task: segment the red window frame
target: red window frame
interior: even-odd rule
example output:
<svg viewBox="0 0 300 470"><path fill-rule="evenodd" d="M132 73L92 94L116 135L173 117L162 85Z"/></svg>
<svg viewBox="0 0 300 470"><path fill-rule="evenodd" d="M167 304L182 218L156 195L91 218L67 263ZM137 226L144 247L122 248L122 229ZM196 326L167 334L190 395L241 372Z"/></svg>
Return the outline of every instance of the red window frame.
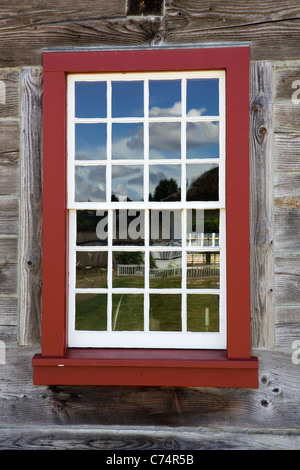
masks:
<svg viewBox="0 0 300 470"><path fill-rule="evenodd" d="M57 385L127 385L241 387L254 388L258 386L258 359L251 356L250 314L249 216L249 47L242 47L101 51L45 52L43 66L44 79L43 85L43 241L42 342L40 354L35 355L32 361L34 372L34 384ZM85 73L149 71L216 70L226 70L226 186L227 288L227 350L91 349L67 347L67 247L68 233L66 167L66 82L68 73ZM239 235L242 226L244 236Z"/></svg>

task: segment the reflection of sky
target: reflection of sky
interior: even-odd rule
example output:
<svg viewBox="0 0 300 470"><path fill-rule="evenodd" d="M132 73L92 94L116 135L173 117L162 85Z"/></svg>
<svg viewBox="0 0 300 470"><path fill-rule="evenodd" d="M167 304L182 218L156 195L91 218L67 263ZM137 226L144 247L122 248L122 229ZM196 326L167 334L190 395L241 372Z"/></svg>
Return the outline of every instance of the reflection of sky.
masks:
<svg viewBox="0 0 300 470"><path fill-rule="evenodd" d="M181 115L181 80L149 80L149 117L175 117ZM181 158L181 124L177 122L149 122L149 159ZM186 134L187 144L187 158L213 158L219 156L219 122L187 122ZM187 79L187 116L218 115L219 100L218 95L218 79ZM142 159L144 155L144 135L142 123L112 123L112 159ZM85 160L106 159L106 123L77 123L75 130L75 158ZM82 118L106 117L106 82L75 82L75 116ZM118 82L112 83L112 117L143 117L143 81ZM112 165L112 194L137 201L143 200L143 166L135 165ZM105 166L76 166L76 201L105 201ZM153 193L160 180L173 178L181 187L180 167L175 165L150 165L149 193Z"/></svg>
<svg viewBox="0 0 300 470"><path fill-rule="evenodd" d="M106 170L105 166L79 166L81 165L75 167L75 202L83 202L88 201L95 202L100 201L102 202L106 200Z"/></svg>
<svg viewBox="0 0 300 470"><path fill-rule="evenodd" d="M187 164L186 167L186 181L187 189L189 189L195 181L196 180L202 175L207 172L219 166L215 164L204 164L200 163L202 164Z"/></svg>
<svg viewBox="0 0 300 470"><path fill-rule="evenodd" d="M202 115L217 116L219 115L219 79L187 79L187 115L197 115L199 109L202 109Z"/></svg>
<svg viewBox="0 0 300 470"><path fill-rule="evenodd" d="M75 116L79 118L101 118L106 117L107 113L106 96L106 82L99 82L95 81L89 82L79 81L75 83Z"/></svg>
<svg viewBox="0 0 300 470"><path fill-rule="evenodd" d="M142 81L128 81L120 82L112 82L112 117L142 117L144 114L144 103L143 88L144 86Z"/></svg>
<svg viewBox="0 0 300 470"><path fill-rule="evenodd" d="M219 158L219 122L188 122L186 131L187 147L186 151L187 153L187 158Z"/></svg>
<svg viewBox="0 0 300 470"><path fill-rule="evenodd" d="M181 124L177 122L158 123L149 123L149 159L170 158L181 158Z"/></svg>
<svg viewBox="0 0 300 470"><path fill-rule="evenodd" d="M106 124L99 123L91 124L81 124L77 123L75 126L75 159L86 160L103 159L107 159L106 150L106 141L107 137Z"/></svg>
<svg viewBox="0 0 300 470"><path fill-rule="evenodd" d="M127 196L132 201L143 201L143 165L112 165L112 194L116 196L118 200L126 200Z"/></svg>
<svg viewBox="0 0 300 470"><path fill-rule="evenodd" d="M119 159L144 159L143 139L144 135L143 130L143 124L135 123L112 123L112 158Z"/></svg>
<svg viewBox="0 0 300 470"><path fill-rule="evenodd" d="M179 189L181 186L181 165L150 165L149 170L149 192L153 197L156 186L161 182L159 181L174 179L177 183Z"/></svg>
<svg viewBox="0 0 300 470"><path fill-rule="evenodd" d="M165 116L163 117L174 116L181 116L181 80L149 80L149 113L150 117Z"/></svg>

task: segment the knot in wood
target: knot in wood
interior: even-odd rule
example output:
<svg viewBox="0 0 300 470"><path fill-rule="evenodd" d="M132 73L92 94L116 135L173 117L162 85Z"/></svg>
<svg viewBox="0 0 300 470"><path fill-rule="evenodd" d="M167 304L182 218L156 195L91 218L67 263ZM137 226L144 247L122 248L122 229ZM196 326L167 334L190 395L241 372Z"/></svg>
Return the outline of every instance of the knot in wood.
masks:
<svg viewBox="0 0 300 470"><path fill-rule="evenodd" d="M260 135L264 135L268 132L267 131L265 127L261 127L259 130Z"/></svg>

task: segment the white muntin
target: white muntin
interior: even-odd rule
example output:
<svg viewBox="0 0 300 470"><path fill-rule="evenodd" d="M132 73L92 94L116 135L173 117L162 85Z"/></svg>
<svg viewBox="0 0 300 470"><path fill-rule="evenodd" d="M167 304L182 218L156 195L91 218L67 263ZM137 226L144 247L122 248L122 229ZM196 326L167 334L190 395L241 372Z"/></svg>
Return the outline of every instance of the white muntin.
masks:
<svg viewBox="0 0 300 470"><path fill-rule="evenodd" d="M68 175L69 251L68 284L69 288L68 303L68 347L114 347L226 349L226 236L225 183L225 73L221 71L199 71L201 72L101 74L76 74L68 76ZM209 331L187 331L187 299L189 294L219 296L219 330L215 332ZM76 313L75 300L77 294L102 294L107 294L107 331L75 330ZM144 299L144 316L143 331L117 331L113 329L112 296L116 294L141 294ZM218 288L187 288L187 263L191 252L216 253L220 256L220 280ZM150 300L152 294L181 295L181 331L153 331L150 327ZM195 111L186 114L187 80L200 79L219 79L219 110L217 115L209 116ZM144 114L139 117L112 117L112 85L115 81L122 82L143 81L144 97ZM162 117L149 112L149 84L153 80L181 80L181 114ZM76 254L80 252L107 252L107 286L99 288L76 288ZM80 82L106 82L106 116L99 118L79 118L75 116L75 83ZM85 160L75 159L75 124L102 124L106 126L106 158ZM144 257L144 287L114 287L112 270L114 253L118 250L124 252L141 252ZM219 174L218 191L218 200L196 201L187 199L187 189L186 184L188 172L195 164L218 167ZM170 253L170 258L178 252L182 267L180 288L152 288L150 281L150 256L154 253ZM189 158L186 154L188 125L207 124L207 132L214 132L213 122L218 124L219 157ZM180 169L179 187L181 196L179 201L155 201L149 197L151 190L150 183L154 167L166 164L171 172ZM143 140L143 155L133 154L134 158L117 159L113 157L113 127L117 124L143 125L143 132L134 136ZM169 124L170 132L180 128L180 157L164 159L154 158L149 153L151 142L149 130L155 124L163 128L163 124ZM98 170L106 177L100 181L99 188L104 200L76 200L75 170L79 169ZM95 230L95 237L100 241L91 246L76 245L77 211L94 211L99 218ZM125 193L116 193L115 200L111 199L113 191L113 177L122 167L124 175L134 168L135 181L140 180L139 198L129 201L127 195L131 193L134 184L124 180ZM219 210L219 232L209 234L209 243L205 231L205 211ZM132 243L116 245L116 243L129 239ZM206 327L209 327L208 315L206 309Z"/></svg>

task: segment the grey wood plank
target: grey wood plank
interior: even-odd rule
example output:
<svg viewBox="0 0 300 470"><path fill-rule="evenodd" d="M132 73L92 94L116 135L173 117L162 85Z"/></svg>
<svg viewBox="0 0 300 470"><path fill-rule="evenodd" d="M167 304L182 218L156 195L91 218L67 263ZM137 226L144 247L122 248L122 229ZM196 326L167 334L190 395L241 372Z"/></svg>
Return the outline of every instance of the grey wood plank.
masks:
<svg viewBox="0 0 300 470"><path fill-rule="evenodd" d="M17 264L1 264L0 262L0 294L3 295L15 294L15 296L18 292L18 269Z"/></svg>
<svg viewBox="0 0 300 470"><path fill-rule="evenodd" d="M0 234L13 235L17 235L19 230L19 200L15 198L9 198L4 197L0 199Z"/></svg>
<svg viewBox="0 0 300 470"><path fill-rule="evenodd" d="M81 427L69 426L65 429L60 426L51 426L46 428L42 426L28 427L23 425L16 427L0 427L1 437L0 450L89 450L108 451L110 452L97 455L99 465L110 465L113 458L119 459L123 457L123 462L131 462L133 456L143 462L148 462L149 465L159 464L163 456L167 459L168 465L174 460L174 464L186 461L188 465L194 465L198 456L193 453L189 453L185 451L217 450L298 450L300 445L300 436L298 431L288 429L280 431L269 429L253 429L243 428L239 429L209 428L204 428L189 430L183 427L173 429L161 427L154 429L141 428L143 429L119 427L112 428L91 426ZM125 455L120 452L127 451Z"/></svg>
<svg viewBox="0 0 300 470"><path fill-rule="evenodd" d="M0 38L2 46L0 53L0 66L5 67L42 65L42 52L44 48L63 47L88 47L141 46L187 44L214 42L249 42L251 46L251 60L275 60L298 59L298 48L300 33L299 4L294 0L274 3L269 0L260 0L258 9L256 0L235 0L231 2L212 0L181 0L167 1L164 17L156 19L149 17L125 18L125 0L107 3L99 0L96 5L92 0L81 2L80 7L68 0L67 4L57 1L46 9L40 4L30 2L14 2L13 6L6 0L3 6L2 27L0 31Z"/></svg>
<svg viewBox="0 0 300 470"><path fill-rule="evenodd" d="M284 197L276 197L274 201L274 250L278 252L283 251L294 252L300 250L300 239L299 235L300 225L300 196L286 196Z"/></svg>
<svg viewBox="0 0 300 470"><path fill-rule="evenodd" d="M274 151L275 155L274 159L275 161L274 167L275 171L288 172L293 172L300 171L300 135L295 133L289 132L291 133L275 133L274 138ZM296 107L294 105L293 109Z"/></svg>
<svg viewBox="0 0 300 470"><path fill-rule="evenodd" d="M22 145L22 180L21 199L22 205L20 227L21 236L20 241L20 327L20 345L40 343L41 317L41 287L42 265L42 146L42 70L39 68L23 69L21 74L22 94L21 106L22 112Z"/></svg>
<svg viewBox="0 0 300 470"><path fill-rule="evenodd" d="M0 297L0 340L6 343L16 343L18 339L18 297Z"/></svg>
<svg viewBox="0 0 300 470"><path fill-rule="evenodd" d="M279 306L275 308L276 316L275 328L276 342L276 346L286 346L291 347L294 341L300 341L300 306Z"/></svg>
<svg viewBox="0 0 300 470"><path fill-rule="evenodd" d="M275 293L274 300L277 305L287 304L294 305L300 304L300 255L297 254L293 255L281 255L275 256L274 263L275 289Z"/></svg>
<svg viewBox="0 0 300 470"><path fill-rule="evenodd" d="M280 198L289 197L293 200L295 197L299 198L300 194L300 173L275 173L274 178L274 198Z"/></svg>
<svg viewBox="0 0 300 470"><path fill-rule="evenodd" d="M19 80L20 74L18 70L0 70L0 118L5 117L19 117Z"/></svg>
<svg viewBox="0 0 300 470"><path fill-rule="evenodd" d="M294 99L298 99L299 97L297 90L299 89L300 73L300 62L291 64L286 61L279 65L274 65L274 101L287 101L291 102L294 94Z"/></svg>
<svg viewBox="0 0 300 470"><path fill-rule="evenodd" d="M293 104L292 102L288 103L284 102L276 102L274 105L274 129L275 133L279 133L300 134L300 118L299 105Z"/></svg>
<svg viewBox="0 0 300 470"><path fill-rule="evenodd" d="M273 280L273 265L272 232L273 224L272 175L272 63L252 63L250 70L250 242L251 252L250 261L251 283L251 308L252 342L254 347L271 347L274 341L273 332L273 306L272 302Z"/></svg>
<svg viewBox="0 0 300 470"><path fill-rule="evenodd" d="M19 124L18 120L1 120L0 123L0 195L19 195Z"/></svg>
<svg viewBox="0 0 300 470"><path fill-rule="evenodd" d="M73 425L78 430L90 425L95 428L105 427L111 431L116 425L128 429L131 425L139 434L148 428L158 430L161 425L174 431L181 428L192 429L221 428L238 432L242 430L266 432L266 438L289 431L292 436L294 431L299 433L300 407L300 365L295 365L292 361L293 350L289 347L285 350L254 350L253 354L259 358L259 389L194 388L166 387L93 387L59 386L54 387L36 386L32 385L32 371L31 360L37 349L30 347L20 347L8 344L6 352L6 364L0 366L0 423L2 427L26 425L28 437L35 426L42 426L45 432L58 425L64 435ZM53 445L59 445L59 439L54 435ZM23 446L29 446L31 440L25 438ZM43 439L38 445L46 444Z"/></svg>

